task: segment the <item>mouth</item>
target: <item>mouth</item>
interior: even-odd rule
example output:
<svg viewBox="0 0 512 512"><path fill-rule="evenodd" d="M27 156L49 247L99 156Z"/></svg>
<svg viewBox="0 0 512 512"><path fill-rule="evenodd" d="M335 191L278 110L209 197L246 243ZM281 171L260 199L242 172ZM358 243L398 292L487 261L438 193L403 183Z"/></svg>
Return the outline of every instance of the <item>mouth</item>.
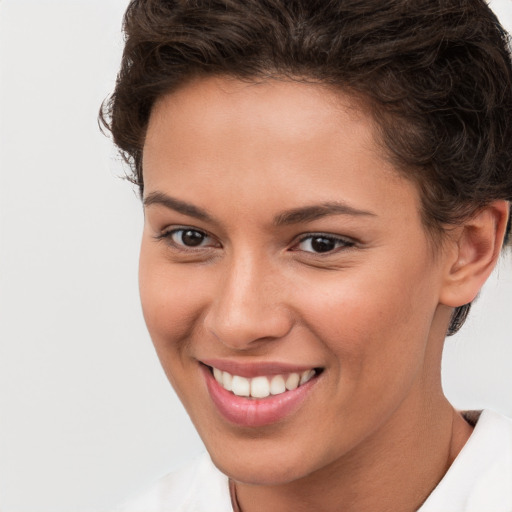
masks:
<svg viewBox="0 0 512 512"><path fill-rule="evenodd" d="M292 391L305 384L321 373L322 368L313 368L299 372L287 372L282 374L270 375L262 375L249 378L223 371L215 367L208 367L215 380L223 389L237 396L255 399L262 399Z"/></svg>
<svg viewBox="0 0 512 512"><path fill-rule="evenodd" d="M318 367L288 369L274 365L258 365L254 367L241 366L223 363L217 364L207 364L203 362L200 365L210 397L217 410L229 423L244 427L260 427L276 423L284 420L298 410L312 392L323 373L323 369Z"/></svg>

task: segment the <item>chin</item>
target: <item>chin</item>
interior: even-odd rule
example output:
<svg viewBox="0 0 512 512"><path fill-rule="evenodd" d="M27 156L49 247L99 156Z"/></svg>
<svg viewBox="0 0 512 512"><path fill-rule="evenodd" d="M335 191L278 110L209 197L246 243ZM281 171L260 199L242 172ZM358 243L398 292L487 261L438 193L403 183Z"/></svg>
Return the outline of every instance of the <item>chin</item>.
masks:
<svg viewBox="0 0 512 512"><path fill-rule="evenodd" d="M212 460L219 470L233 480L250 485L263 486L271 486L284 485L307 476L308 472L303 468L285 463L281 460L268 460L264 461L248 456L247 458L236 460L225 460L225 457L216 457L212 456Z"/></svg>
<svg viewBox="0 0 512 512"><path fill-rule="evenodd" d="M255 436L251 439L247 438L233 442L224 441L220 442L210 442L206 439L205 444L216 467L223 473L233 480L251 485L263 485L267 486L284 485L301 479L318 470L322 465L322 460L328 464L333 461L326 457L316 461L311 458L313 447L302 449L294 442L288 443L284 440L279 438L267 439Z"/></svg>

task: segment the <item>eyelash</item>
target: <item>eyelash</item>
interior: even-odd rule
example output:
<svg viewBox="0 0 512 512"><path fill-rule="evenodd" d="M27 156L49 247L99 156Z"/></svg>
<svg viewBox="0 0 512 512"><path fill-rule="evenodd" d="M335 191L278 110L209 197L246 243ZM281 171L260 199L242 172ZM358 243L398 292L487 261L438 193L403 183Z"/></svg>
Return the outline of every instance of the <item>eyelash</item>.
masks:
<svg viewBox="0 0 512 512"><path fill-rule="evenodd" d="M334 243L335 247L326 251L322 252L322 251L317 252L313 251L303 251L310 254L319 255L324 254L328 255L336 253L342 249L347 249L352 247L356 244L353 240L343 237L330 234L320 233L312 233L305 236L301 237L294 247L298 247L299 246L306 241L310 240L312 244L314 240L326 240ZM301 250L299 249L291 249L294 250Z"/></svg>
<svg viewBox="0 0 512 512"><path fill-rule="evenodd" d="M201 245L205 240L210 239L214 240L213 237L204 231L189 227L180 227L164 231L155 237L158 240L166 240L171 245L178 250L185 251L189 251L200 250L206 248L215 248L220 247L220 243L209 245ZM348 249L354 246L356 242L347 238L330 234L322 233L309 233L298 240L291 248L292 251L300 251L300 245L309 240L311 245L315 239L320 240L327 241L335 245L334 247L325 251L301 250L307 254L319 255L325 254L330 255L336 253L343 249ZM181 237L187 231L195 234L199 234L203 238L197 246L191 245L186 245L177 241L173 237L178 234L182 233Z"/></svg>
<svg viewBox="0 0 512 512"><path fill-rule="evenodd" d="M203 238L200 243L209 238L213 240L212 236L205 232L191 227L181 227L177 228L169 229L164 231L160 234L155 237L158 240L165 240L176 249L184 251L191 251L204 249L205 247L207 248L221 246L218 244L212 246L198 245L196 246L192 245L188 246L182 243L176 242L173 238L174 235L181 233L189 232L201 235Z"/></svg>

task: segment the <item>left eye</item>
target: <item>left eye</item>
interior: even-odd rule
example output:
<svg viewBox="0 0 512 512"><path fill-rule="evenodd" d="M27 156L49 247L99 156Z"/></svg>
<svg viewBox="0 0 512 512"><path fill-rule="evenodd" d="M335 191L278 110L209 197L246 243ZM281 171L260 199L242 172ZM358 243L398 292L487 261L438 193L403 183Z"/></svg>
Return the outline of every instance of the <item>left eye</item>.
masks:
<svg viewBox="0 0 512 512"><path fill-rule="evenodd" d="M350 247L354 245L354 243L346 239L325 235L312 235L302 239L295 247L299 250L318 254L331 252L342 247Z"/></svg>
<svg viewBox="0 0 512 512"><path fill-rule="evenodd" d="M178 246L189 247L197 247L210 246L215 245L214 241L210 236L203 232L198 230L192 229L183 228L181 229L176 229L169 232L166 236L170 238L174 244Z"/></svg>

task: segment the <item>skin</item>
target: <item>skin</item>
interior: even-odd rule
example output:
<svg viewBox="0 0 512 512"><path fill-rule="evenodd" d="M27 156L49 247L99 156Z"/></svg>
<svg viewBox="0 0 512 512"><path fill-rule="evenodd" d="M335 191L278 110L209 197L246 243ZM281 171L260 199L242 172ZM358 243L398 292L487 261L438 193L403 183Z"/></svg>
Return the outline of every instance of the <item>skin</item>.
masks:
<svg viewBox="0 0 512 512"><path fill-rule="evenodd" d="M372 120L346 95L320 85L274 80L252 85L221 76L197 80L158 100L152 112L144 148L145 222L140 261L140 290L145 320L165 372L187 410L217 467L234 480L243 512L284 510L349 511L415 511L443 476L471 433L471 428L448 403L441 390L440 365L443 341L453 307L472 300L490 272L499 252L507 210L506 202L493 204L435 248L422 225L417 187L394 170L374 140ZM280 422L259 428L243 428L229 423L216 409L207 391L198 361L213 358L244 362L274 361L324 369L301 408ZM276 225L276 217L301 207L336 202L367 213L338 213ZM329 237L335 248L327 253L315 253L308 235L320 233ZM200 246L188 247L177 229L185 227L204 233ZM169 203L167 196L208 213L208 218Z"/></svg>

